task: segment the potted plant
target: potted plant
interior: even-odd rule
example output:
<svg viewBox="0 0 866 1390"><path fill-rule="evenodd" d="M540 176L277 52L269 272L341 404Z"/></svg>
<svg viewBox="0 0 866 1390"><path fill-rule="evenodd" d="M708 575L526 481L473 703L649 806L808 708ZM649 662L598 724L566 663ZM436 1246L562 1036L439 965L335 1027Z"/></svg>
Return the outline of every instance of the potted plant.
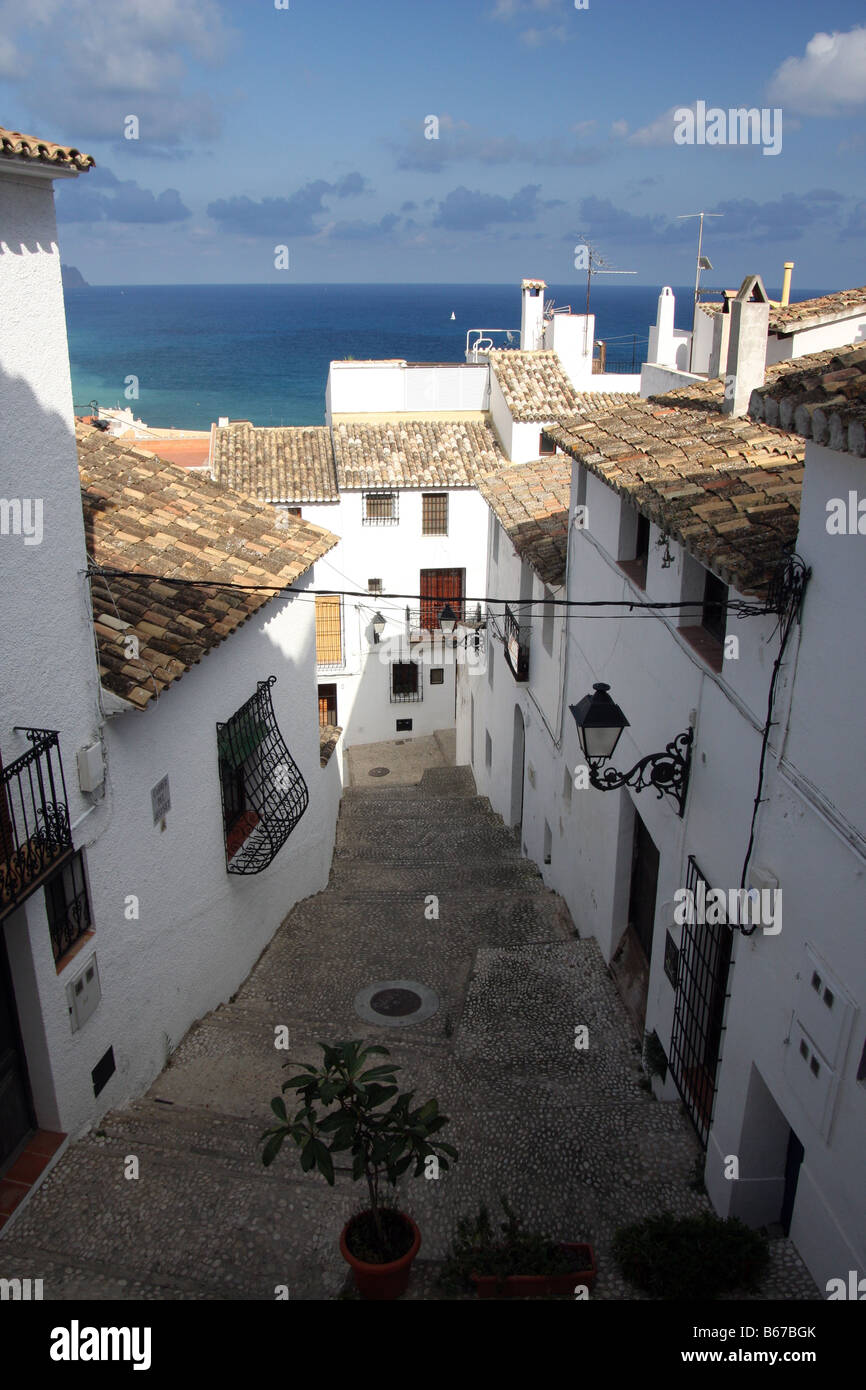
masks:
<svg viewBox="0 0 866 1390"><path fill-rule="evenodd" d="M555 1242L536 1232L524 1230L505 1197L499 1199L506 1217L496 1234L487 1206L482 1206L477 1217L460 1219L456 1235L440 1276L443 1284L450 1288L474 1288L479 1298L519 1298L573 1294L576 1287L582 1285L589 1289L595 1282L597 1267L592 1246L585 1242Z"/></svg>
<svg viewBox="0 0 866 1390"><path fill-rule="evenodd" d="M420 1176L431 1162L446 1170L459 1155L451 1145L431 1139L448 1123L448 1117L440 1113L436 1098L413 1107L414 1092L399 1092L395 1074L401 1069L390 1061L369 1067L372 1056L391 1056L384 1046L366 1046L358 1040L329 1045L322 1042L323 1064L285 1063L303 1068L282 1085L282 1091L295 1090L300 1102L291 1116L282 1097L275 1097L270 1104L280 1123L263 1134L262 1162L270 1166L288 1136L299 1148L302 1171L318 1170L332 1187L335 1181L334 1154L351 1153L353 1180L366 1180L369 1206L348 1221L340 1238L340 1250L352 1269L357 1288L364 1299L395 1299L407 1289L411 1265L422 1242L419 1230L410 1217L382 1201L380 1188L384 1179L393 1186L414 1163L413 1176Z"/></svg>

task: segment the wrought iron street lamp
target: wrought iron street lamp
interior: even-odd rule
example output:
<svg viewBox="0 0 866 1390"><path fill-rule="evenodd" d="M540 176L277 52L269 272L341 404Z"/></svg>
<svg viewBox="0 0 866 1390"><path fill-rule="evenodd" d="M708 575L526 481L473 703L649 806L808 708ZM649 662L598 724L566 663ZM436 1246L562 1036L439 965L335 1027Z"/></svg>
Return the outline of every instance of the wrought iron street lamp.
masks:
<svg viewBox="0 0 866 1390"><path fill-rule="evenodd" d="M439 614L439 625L442 631L447 635L451 635L454 631L458 615L447 602Z"/></svg>
<svg viewBox="0 0 866 1390"><path fill-rule="evenodd" d="M374 645L379 642L386 625L386 621L381 612L377 611L372 620L372 625L374 636Z"/></svg>
<svg viewBox="0 0 866 1390"><path fill-rule="evenodd" d="M691 729L677 736L662 753L647 755L627 773L621 773L610 767L603 766L613 755L624 728L630 727L628 720L608 693L610 687L603 683L595 683L592 692L570 708L576 724L581 748L587 760L590 784L599 790L613 790L628 785L638 792L651 785L660 797L667 793L677 802L679 817L683 815L690 770L693 733Z"/></svg>

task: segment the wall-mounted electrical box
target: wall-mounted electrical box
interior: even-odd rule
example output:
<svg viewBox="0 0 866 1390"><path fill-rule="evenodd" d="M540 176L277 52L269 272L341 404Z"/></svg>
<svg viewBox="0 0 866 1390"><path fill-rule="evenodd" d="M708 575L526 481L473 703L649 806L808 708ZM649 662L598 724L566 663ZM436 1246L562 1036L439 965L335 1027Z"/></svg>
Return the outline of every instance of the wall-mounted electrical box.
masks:
<svg viewBox="0 0 866 1390"><path fill-rule="evenodd" d="M78 1031L96 1010L101 998L101 991L96 956L93 955L78 975L72 979L67 987L67 996L72 1032Z"/></svg>
<svg viewBox="0 0 866 1390"><path fill-rule="evenodd" d="M104 781L104 762L102 745L98 742L77 751L77 758L79 785L82 792L95 792L101 787Z"/></svg>

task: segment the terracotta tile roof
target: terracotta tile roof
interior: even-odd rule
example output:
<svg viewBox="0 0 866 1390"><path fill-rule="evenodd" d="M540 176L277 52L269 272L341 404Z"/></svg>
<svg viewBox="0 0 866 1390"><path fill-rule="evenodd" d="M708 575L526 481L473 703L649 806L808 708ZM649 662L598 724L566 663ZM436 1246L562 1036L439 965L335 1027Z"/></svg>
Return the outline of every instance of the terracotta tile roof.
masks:
<svg viewBox="0 0 866 1390"><path fill-rule="evenodd" d="M751 394L749 409L752 420L788 431L836 450L866 457L866 345L858 347L827 350L776 364L767 370L764 385Z"/></svg>
<svg viewBox="0 0 866 1390"><path fill-rule="evenodd" d="M61 145L0 127L0 157L11 160L20 160L76 169L80 171L85 171L94 166L95 161L92 156L83 153L74 147Z"/></svg>
<svg viewBox="0 0 866 1390"><path fill-rule="evenodd" d="M201 474L192 473L110 438L98 430L79 423L76 428L83 508L89 557L101 567L142 572L142 577L93 577L92 600L101 682L106 689L143 708L274 597L266 592L242 592L219 586L220 582L290 585L337 542L337 537L323 528L289 517L278 527L268 506L228 491ZM206 587L186 587L171 582L177 578L214 581ZM138 640L138 658L127 654L130 636ZM143 574L159 574L159 579L144 578Z"/></svg>
<svg viewBox="0 0 866 1390"><path fill-rule="evenodd" d="M664 392L650 395L648 399L657 404L715 412L721 412L724 396L725 383L722 377L693 381Z"/></svg>
<svg viewBox="0 0 866 1390"><path fill-rule="evenodd" d="M553 455L522 465L511 465L479 479L478 486L511 540L519 555L536 570L542 580L553 587L565 582L568 536L569 504L572 464L564 455Z"/></svg>
<svg viewBox="0 0 866 1390"><path fill-rule="evenodd" d="M330 431L325 427L256 427L245 421L214 428L213 474L216 479L225 486L257 497L259 501L290 504L338 501L339 496Z"/></svg>
<svg viewBox="0 0 866 1390"><path fill-rule="evenodd" d="M866 286L845 290L819 297L800 301L784 306L771 304L768 329L772 333L782 334L800 331L849 316L859 310L866 313ZM709 313L720 313L722 308L722 303L702 303L701 307Z"/></svg>
<svg viewBox="0 0 866 1390"><path fill-rule="evenodd" d="M557 352L548 350L526 351L515 349L496 349L488 352L491 368L502 391L512 418L519 422L540 422L551 421L577 411L578 397L562 366Z"/></svg>
<svg viewBox="0 0 866 1390"><path fill-rule="evenodd" d="M475 487L479 475L501 467L505 458L488 424L466 420L425 420L367 423L360 419L334 423L333 436L338 485L341 490L384 486L417 487Z"/></svg>
<svg viewBox="0 0 866 1390"><path fill-rule="evenodd" d="M628 495L640 511L682 543L687 551L731 585L746 594L763 595L773 568L796 538L805 448L799 441L745 418L733 419L710 410L632 399L632 404L606 416L554 426L550 432L559 445L616 491Z"/></svg>

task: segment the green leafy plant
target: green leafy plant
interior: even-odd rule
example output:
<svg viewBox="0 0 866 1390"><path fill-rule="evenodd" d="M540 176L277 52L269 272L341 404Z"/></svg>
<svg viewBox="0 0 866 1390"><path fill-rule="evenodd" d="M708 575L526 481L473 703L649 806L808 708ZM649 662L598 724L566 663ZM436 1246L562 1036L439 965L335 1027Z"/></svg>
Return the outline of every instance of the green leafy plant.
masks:
<svg viewBox="0 0 866 1390"><path fill-rule="evenodd" d="M460 1218L457 1225L456 1233L440 1274L440 1281L447 1289L471 1289L471 1275L490 1275L503 1279L511 1275L548 1275L571 1272L573 1268L573 1255L559 1244L536 1232L524 1230L505 1197L500 1195L500 1201L506 1220L499 1225L499 1234L495 1231L488 1208L482 1205L477 1216Z"/></svg>
<svg viewBox="0 0 866 1390"><path fill-rule="evenodd" d="M753 1290L757 1287L769 1261L768 1241L761 1233L752 1230L736 1218L722 1219L711 1214L676 1219L669 1212L619 1229L614 1236L613 1251L625 1278L655 1298L670 1300L713 1298L735 1289Z"/></svg>
<svg viewBox="0 0 866 1390"><path fill-rule="evenodd" d="M448 1122L448 1116L440 1113L436 1098L414 1107L414 1091L400 1093L395 1074L402 1068L390 1062L368 1066L374 1056L390 1057L388 1049L354 1040L331 1045L320 1043L323 1054L322 1065L293 1062L284 1064L303 1068L281 1085L283 1092L294 1090L300 1101L291 1115L281 1095L271 1100L271 1107L280 1123L261 1135L263 1164L270 1166L288 1137L299 1147L302 1171L318 1170L332 1187L335 1181L334 1155L343 1152L352 1154L352 1179L367 1181L371 1222L364 1238L365 1258L378 1249L381 1259L393 1258L394 1234L391 1209L384 1204L379 1190L383 1180L394 1186L414 1163L413 1177L422 1175L427 1160L434 1157L445 1171L459 1155L451 1145L432 1139Z"/></svg>

